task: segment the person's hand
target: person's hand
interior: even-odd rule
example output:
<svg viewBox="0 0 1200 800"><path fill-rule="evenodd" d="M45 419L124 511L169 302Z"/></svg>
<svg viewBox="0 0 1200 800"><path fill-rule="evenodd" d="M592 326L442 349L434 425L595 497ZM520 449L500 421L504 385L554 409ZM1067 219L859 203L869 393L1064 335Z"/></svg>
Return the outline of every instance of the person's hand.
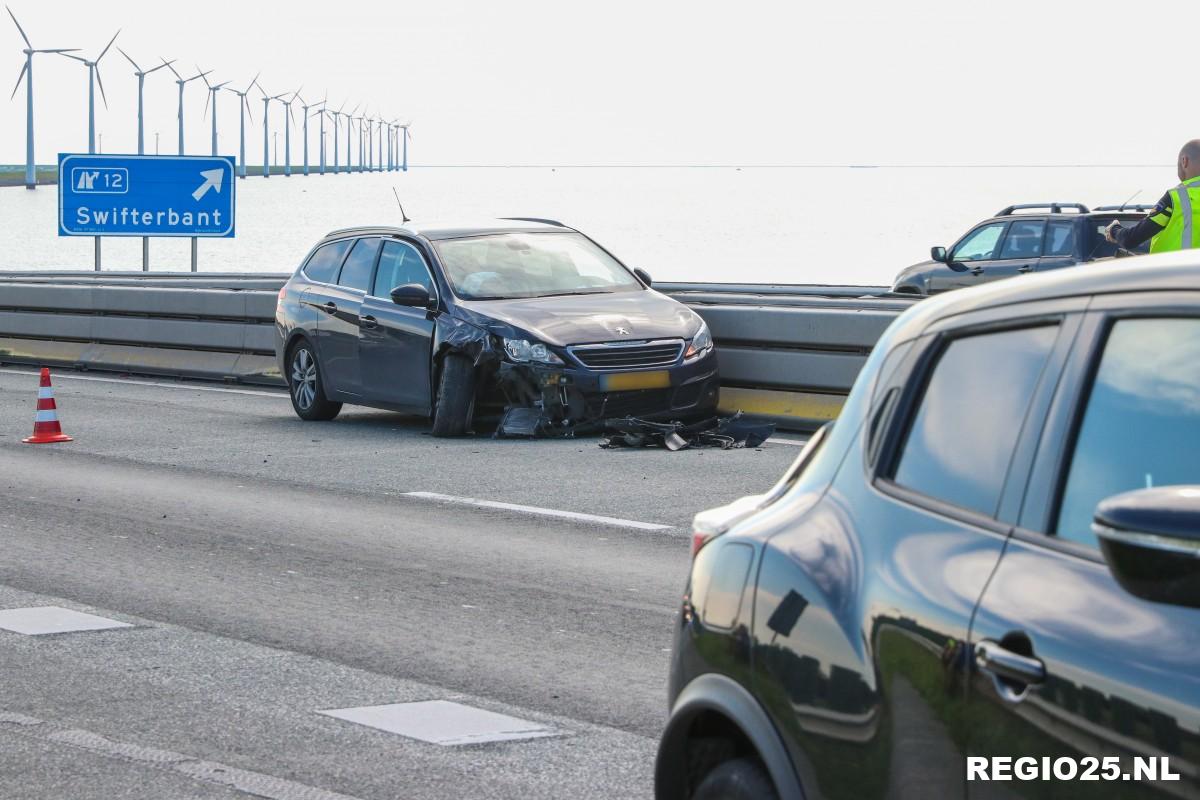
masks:
<svg viewBox="0 0 1200 800"><path fill-rule="evenodd" d="M1115 236L1115 231L1122 226L1119 221L1114 221L1105 228L1105 238L1109 243L1118 244L1117 240Z"/></svg>

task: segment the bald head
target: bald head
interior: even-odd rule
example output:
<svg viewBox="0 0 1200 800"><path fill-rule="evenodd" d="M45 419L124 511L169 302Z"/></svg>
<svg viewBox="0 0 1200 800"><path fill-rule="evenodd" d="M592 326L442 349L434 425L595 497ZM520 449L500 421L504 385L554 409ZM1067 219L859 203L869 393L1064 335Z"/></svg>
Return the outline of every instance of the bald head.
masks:
<svg viewBox="0 0 1200 800"><path fill-rule="evenodd" d="M1186 181L1196 177L1200 177L1200 139L1193 139L1185 144L1180 151L1178 159L1178 176L1181 181Z"/></svg>

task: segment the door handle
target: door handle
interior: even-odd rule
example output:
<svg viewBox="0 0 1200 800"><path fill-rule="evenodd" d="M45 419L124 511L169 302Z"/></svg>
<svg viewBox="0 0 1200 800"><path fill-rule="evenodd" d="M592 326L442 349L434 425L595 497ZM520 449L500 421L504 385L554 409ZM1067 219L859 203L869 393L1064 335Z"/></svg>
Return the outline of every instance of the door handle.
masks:
<svg viewBox="0 0 1200 800"><path fill-rule="evenodd" d="M335 303L331 301L328 301L320 306L324 311L332 315L337 312L337 307Z"/></svg>
<svg viewBox="0 0 1200 800"><path fill-rule="evenodd" d="M363 328L372 329L377 327L377 319L371 315L368 315L360 317L360 327Z"/></svg>
<svg viewBox="0 0 1200 800"><path fill-rule="evenodd" d="M1046 676L1045 664L1039 659L1014 652L993 641L985 640L978 643L975 648L975 661L978 668L999 678L1018 685L1021 690L1028 686L1044 683Z"/></svg>
<svg viewBox="0 0 1200 800"><path fill-rule="evenodd" d="M983 267L976 267L971 270L972 274L977 276L983 274L985 270Z"/></svg>
<svg viewBox="0 0 1200 800"><path fill-rule="evenodd" d="M1018 273L1027 273L1031 272L1033 268L1032 265L1027 264L1018 268Z"/></svg>

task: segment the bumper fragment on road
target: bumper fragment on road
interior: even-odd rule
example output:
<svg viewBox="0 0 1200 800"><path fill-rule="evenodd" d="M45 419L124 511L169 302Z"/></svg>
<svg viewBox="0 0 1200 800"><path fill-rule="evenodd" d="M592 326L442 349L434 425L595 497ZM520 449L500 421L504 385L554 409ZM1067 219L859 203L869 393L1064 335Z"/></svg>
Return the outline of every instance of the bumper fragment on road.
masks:
<svg viewBox="0 0 1200 800"><path fill-rule="evenodd" d="M0 610L0 629L26 635L42 635L104 630L133 627L129 624L110 619L57 606L43 606Z"/></svg>

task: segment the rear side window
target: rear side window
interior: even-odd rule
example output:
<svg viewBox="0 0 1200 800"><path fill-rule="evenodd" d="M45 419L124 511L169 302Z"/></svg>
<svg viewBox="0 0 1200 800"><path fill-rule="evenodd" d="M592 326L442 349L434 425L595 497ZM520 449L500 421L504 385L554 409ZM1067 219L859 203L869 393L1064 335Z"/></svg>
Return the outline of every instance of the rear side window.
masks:
<svg viewBox="0 0 1200 800"><path fill-rule="evenodd" d="M1076 231L1077 227L1075 223L1071 222L1057 221L1048 224L1043 256L1072 256L1075 252Z"/></svg>
<svg viewBox="0 0 1200 800"><path fill-rule="evenodd" d="M344 263L337 283L341 286L366 292L370 285L376 258L378 254L381 240L377 238L359 239Z"/></svg>
<svg viewBox="0 0 1200 800"><path fill-rule="evenodd" d="M1200 319L1193 318L1125 319L1113 325L1088 399L1066 481L1056 529L1059 537L1093 546L1097 544L1090 527L1096 506L1105 498L1126 491L1159 486L1200 484Z"/></svg>
<svg viewBox="0 0 1200 800"><path fill-rule="evenodd" d="M331 284L335 282L338 270L352 240L344 240L324 245L315 250L302 269L304 273L310 280Z"/></svg>
<svg viewBox="0 0 1200 800"><path fill-rule="evenodd" d="M424 286L432 295L434 291L432 281L423 259L414 247L406 243L395 241L386 241L383 245L382 253L371 294L383 298L389 297L391 290L399 286L410 284L418 284Z"/></svg>
<svg viewBox="0 0 1200 800"><path fill-rule="evenodd" d="M935 365L901 451L894 477L895 483L936 499L994 517L1016 441L1058 331L1057 326L1043 326L969 336L951 341Z"/></svg>
<svg viewBox="0 0 1200 800"><path fill-rule="evenodd" d="M1037 258L1041 255L1043 234L1046 224L1044 220L1013 221L1005 241L999 258L1004 259Z"/></svg>

